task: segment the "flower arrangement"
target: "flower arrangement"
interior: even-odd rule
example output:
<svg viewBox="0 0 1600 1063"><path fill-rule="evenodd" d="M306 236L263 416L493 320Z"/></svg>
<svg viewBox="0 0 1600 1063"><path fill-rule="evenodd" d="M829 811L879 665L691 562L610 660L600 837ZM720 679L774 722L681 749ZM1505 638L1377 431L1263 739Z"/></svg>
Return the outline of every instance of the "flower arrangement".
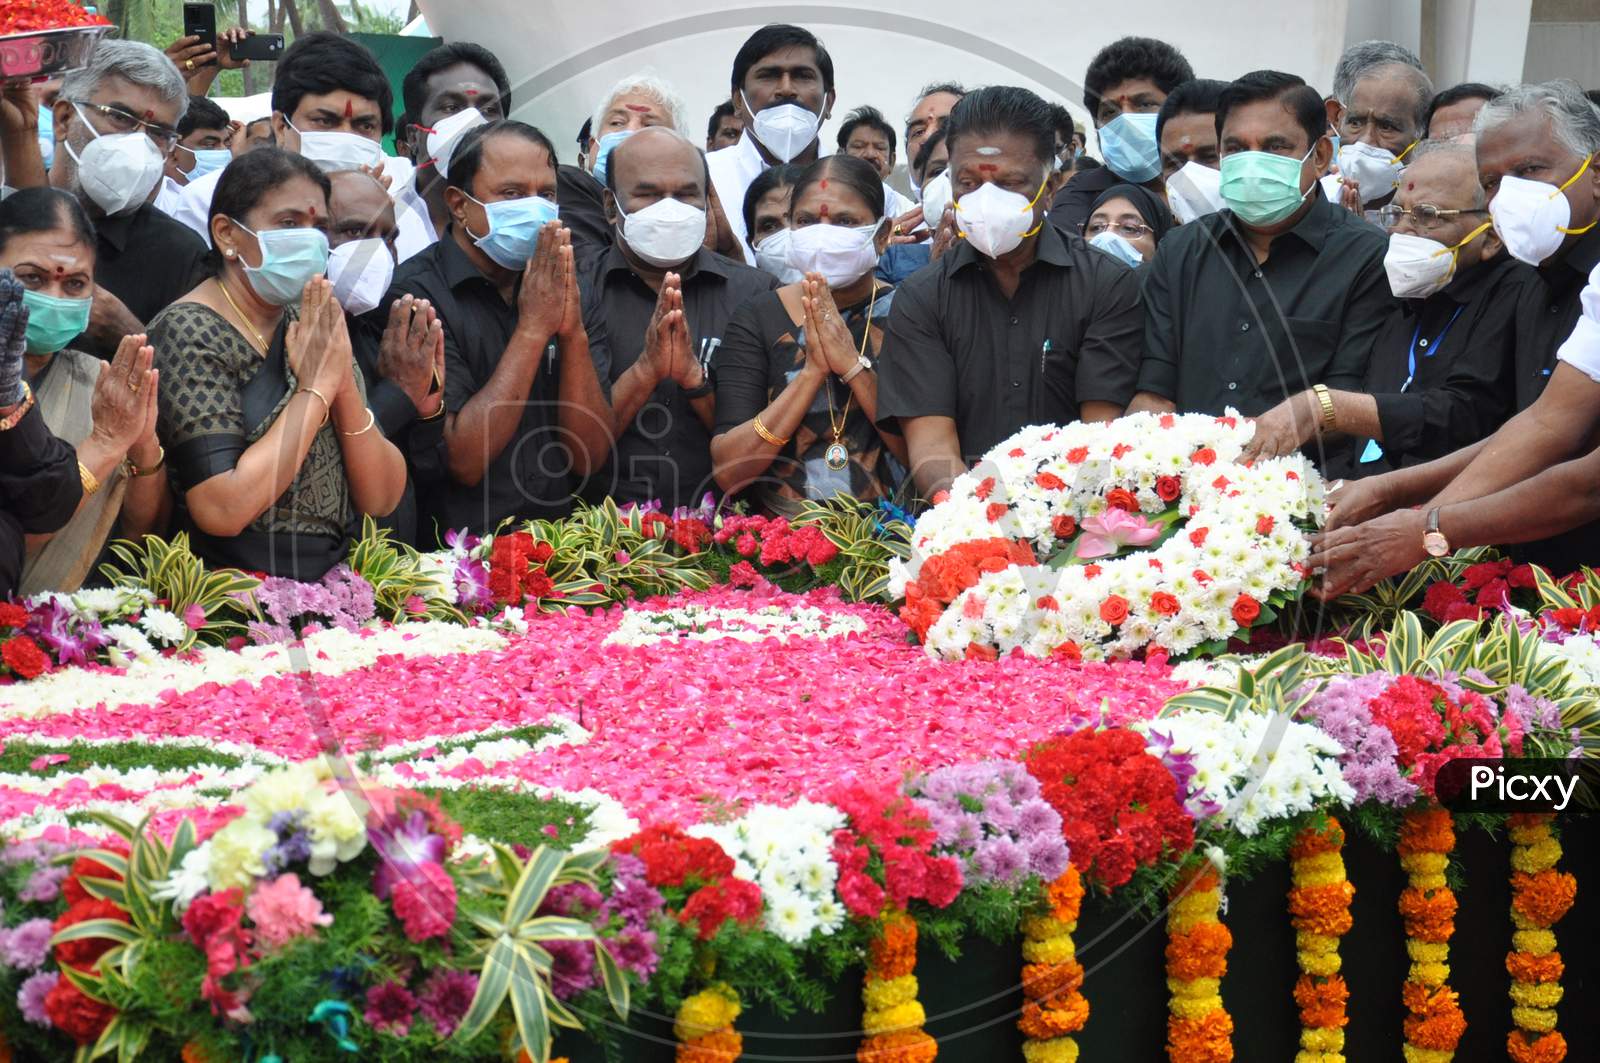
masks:
<svg viewBox="0 0 1600 1063"><path fill-rule="evenodd" d="M23 1057L47 1058L60 1047L49 1039L54 1024L46 1004L63 978L50 943L56 919L67 907L61 891L71 869L58 860L69 852L64 845L36 839L0 846L0 1000L16 1003L0 1009L0 1039ZM74 896L81 900L85 895L75 881ZM60 994L56 994L57 1009L60 1013Z"/></svg>
<svg viewBox="0 0 1600 1063"><path fill-rule="evenodd" d="M675 1055L677 1063L731 1063L742 1054L742 1039L734 1025L742 1009L738 994L724 983L716 983L684 999L676 1014L673 1032L678 1043Z"/></svg>
<svg viewBox="0 0 1600 1063"><path fill-rule="evenodd" d="M860 919L878 919L887 908L902 910L913 900L923 900L936 909L948 907L962 890L962 864L954 857L934 854L935 835L926 806L891 787L876 787L857 782L838 786L829 793L829 801L845 815L847 826L833 833L832 856L839 869L838 891L848 913Z"/></svg>
<svg viewBox="0 0 1600 1063"><path fill-rule="evenodd" d="M863 1041L857 1052L858 1063L930 1063L938 1054L938 1044L921 1028L927 1016L917 998L918 984L915 975L917 928L915 920L901 908L888 908L877 918L881 933L869 944L869 959L863 987Z"/></svg>
<svg viewBox="0 0 1600 1063"><path fill-rule="evenodd" d="M907 598L907 620L934 656L960 657L974 645L1003 654L1019 648L1030 655L1093 659L1125 657L1153 647L1176 656L1223 645L1276 618L1277 610L1299 595L1309 548L1304 532L1320 520L1323 486L1315 467L1297 455L1243 466L1237 460L1254 427L1236 417L1138 415L1107 424L1028 427L993 448L975 468L957 478L947 494L916 525L910 564L891 563L891 593ZM1008 566L992 560L969 585L973 544L996 541L1017 545L1016 554L984 548L982 558L1016 558ZM925 581L922 568L958 547L964 549L956 580L938 569Z"/></svg>
<svg viewBox="0 0 1600 1063"><path fill-rule="evenodd" d="M1296 933L1297 961L1301 972L1293 993L1299 1009L1302 1029L1295 1063L1344 1063L1344 1031L1349 990L1341 973L1340 940L1352 927L1350 908L1355 890L1346 875L1343 859L1344 831L1338 820L1329 815L1324 823L1308 825L1298 833L1291 851L1291 886L1288 896L1288 907Z"/></svg>
<svg viewBox="0 0 1600 1063"><path fill-rule="evenodd" d="M1072 934L1076 929L1084 892L1081 874L1070 864L1046 889L1045 910L1024 921L1022 988L1026 999L1018 1025L1027 1039L1022 1048L1026 1063L1075 1063L1080 1049L1072 1035L1082 1029L1089 1015L1089 1004L1082 992L1084 969L1077 959Z"/></svg>
<svg viewBox="0 0 1600 1063"><path fill-rule="evenodd" d="M688 834L713 840L733 859L733 873L758 884L764 901L764 926L789 945L804 945L813 935L832 936L843 925L845 912L835 890L840 871L832 852L834 834L846 827L846 816L833 806L803 800L791 806L755 805L734 821L690 827Z"/></svg>
<svg viewBox="0 0 1600 1063"><path fill-rule="evenodd" d="M1167 1048L1170 1063L1229 1063L1233 1058L1231 1039L1233 1024L1220 995L1220 979L1225 975L1232 936L1218 918L1222 896L1220 871L1210 862L1187 868L1174 883L1167 915L1167 984L1170 991Z"/></svg>
<svg viewBox="0 0 1600 1063"><path fill-rule="evenodd" d="M961 858L963 879L968 883L1015 886L1030 876L1046 883L1056 880L1069 866L1069 851L1062 833L1061 815L1041 797L1040 783L1019 762L990 760L938 769L914 781L908 792L930 808L930 825L935 832L936 850Z"/></svg>
<svg viewBox="0 0 1600 1063"><path fill-rule="evenodd" d="M1513 1028L1507 1039L1508 1058L1515 1063L1559 1063L1567 1056L1567 1043L1556 1027L1556 1006L1562 998L1561 978L1565 968L1551 927L1565 915L1573 902L1578 884L1571 874L1555 870L1562 854L1562 847L1551 831L1551 818L1547 815L1513 815L1509 822L1511 839L1513 950L1507 954L1506 966L1511 982Z"/></svg>
<svg viewBox="0 0 1600 1063"><path fill-rule="evenodd" d="M1492 613L1531 608L1538 604L1535 574L1531 565L1516 565L1508 559L1479 562L1465 567L1455 580L1442 579L1429 585L1422 600L1422 611L1442 625L1462 619L1479 620Z"/></svg>
<svg viewBox="0 0 1600 1063"><path fill-rule="evenodd" d="M1445 879L1445 869L1456 840L1449 813L1437 807L1422 807L1409 810L1402 821L1398 852L1409 883L1400 895L1399 906L1407 934L1407 951L1412 961L1409 975L1402 988L1402 999L1408 1013L1403 1024L1405 1039L1403 1050L1407 1063L1449 1063L1467 1024L1455 991L1449 987L1449 941L1453 934L1456 899Z"/></svg>
<svg viewBox="0 0 1600 1063"><path fill-rule="evenodd" d="M274 577L265 578L254 592L255 605L265 619L248 623L251 640L259 644L287 642L329 626L354 631L376 616L376 601L373 586L345 564L335 566L317 583L309 583Z"/></svg>

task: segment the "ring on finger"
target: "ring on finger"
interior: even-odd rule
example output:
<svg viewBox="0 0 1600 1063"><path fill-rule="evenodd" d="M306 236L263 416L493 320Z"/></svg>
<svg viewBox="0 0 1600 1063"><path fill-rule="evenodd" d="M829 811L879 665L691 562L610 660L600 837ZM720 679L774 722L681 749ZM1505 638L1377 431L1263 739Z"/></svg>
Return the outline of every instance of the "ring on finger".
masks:
<svg viewBox="0 0 1600 1063"><path fill-rule="evenodd" d="M190 71L194 70L194 63L192 59L185 59L185 69Z"/></svg>

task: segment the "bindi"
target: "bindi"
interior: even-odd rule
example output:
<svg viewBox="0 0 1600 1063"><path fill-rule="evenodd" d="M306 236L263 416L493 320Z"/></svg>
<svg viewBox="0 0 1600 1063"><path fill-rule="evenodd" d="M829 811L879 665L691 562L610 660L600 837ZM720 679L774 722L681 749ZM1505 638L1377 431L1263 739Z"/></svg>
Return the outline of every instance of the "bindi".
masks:
<svg viewBox="0 0 1600 1063"><path fill-rule="evenodd" d="M990 163L978 163L977 168L980 172L989 173L993 173L997 172L999 168L998 165Z"/></svg>
<svg viewBox="0 0 1600 1063"><path fill-rule="evenodd" d="M829 217L829 209L827 204L822 204L819 209L819 218L825 220Z"/></svg>
<svg viewBox="0 0 1600 1063"><path fill-rule="evenodd" d="M347 120L353 118L353 101L348 99L347 98L344 109L344 116Z"/></svg>

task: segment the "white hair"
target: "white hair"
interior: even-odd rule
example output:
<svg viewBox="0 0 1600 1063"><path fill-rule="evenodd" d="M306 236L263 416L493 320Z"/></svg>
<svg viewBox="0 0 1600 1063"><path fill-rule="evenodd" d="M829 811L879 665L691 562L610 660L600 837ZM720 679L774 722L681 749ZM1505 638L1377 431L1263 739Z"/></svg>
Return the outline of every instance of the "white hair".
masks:
<svg viewBox="0 0 1600 1063"><path fill-rule="evenodd" d="M1388 67L1399 67L1407 70L1414 83L1417 99L1415 110L1415 122L1419 129L1424 126L1428 107L1434 94L1432 83L1416 54L1395 42L1382 40L1371 40L1355 44L1346 49L1336 64L1333 81L1333 96L1343 106L1350 107L1356 83Z"/></svg>
<svg viewBox="0 0 1600 1063"><path fill-rule="evenodd" d="M1484 104L1474 120L1473 133L1479 137L1520 115L1537 110L1548 115L1556 138L1574 154L1589 155L1600 153L1600 112L1575 82L1567 79L1557 79L1551 81L1518 85L1507 89Z"/></svg>
<svg viewBox="0 0 1600 1063"><path fill-rule="evenodd" d="M152 89L165 101L178 103L178 119L182 118L188 108L188 93L186 84L172 61L160 51L146 43L122 40L103 40L94 50L85 66L66 75L62 83L61 98L75 102L87 102L100 88L104 80L111 77L118 77L135 85Z"/></svg>
<svg viewBox="0 0 1600 1063"><path fill-rule="evenodd" d="M600 100L592 117L591 137L597 140L604 134L603 125L605 117L617 100L624 95L637 94L649 97L666 111L670 117L673 129L681 131L685 128L686 114L684 101L669 83L650 73L641 73L620 79Z"/></svg>

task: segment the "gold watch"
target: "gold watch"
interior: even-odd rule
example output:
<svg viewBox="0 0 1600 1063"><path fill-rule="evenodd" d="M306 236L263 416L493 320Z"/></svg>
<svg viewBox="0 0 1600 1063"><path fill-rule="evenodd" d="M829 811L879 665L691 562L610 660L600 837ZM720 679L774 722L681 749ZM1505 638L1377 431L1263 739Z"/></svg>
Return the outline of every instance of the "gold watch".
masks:
<svg viewBox="0 0 1600 1063"><path fill-rule="evenodd" d="M1449 541L1439 528L1440 516L1440 507L1433 507L1426 516L1423 543L1424 550L1430 557L1439 558L1445 557L1451 553L1451 547Z"/></svg>

